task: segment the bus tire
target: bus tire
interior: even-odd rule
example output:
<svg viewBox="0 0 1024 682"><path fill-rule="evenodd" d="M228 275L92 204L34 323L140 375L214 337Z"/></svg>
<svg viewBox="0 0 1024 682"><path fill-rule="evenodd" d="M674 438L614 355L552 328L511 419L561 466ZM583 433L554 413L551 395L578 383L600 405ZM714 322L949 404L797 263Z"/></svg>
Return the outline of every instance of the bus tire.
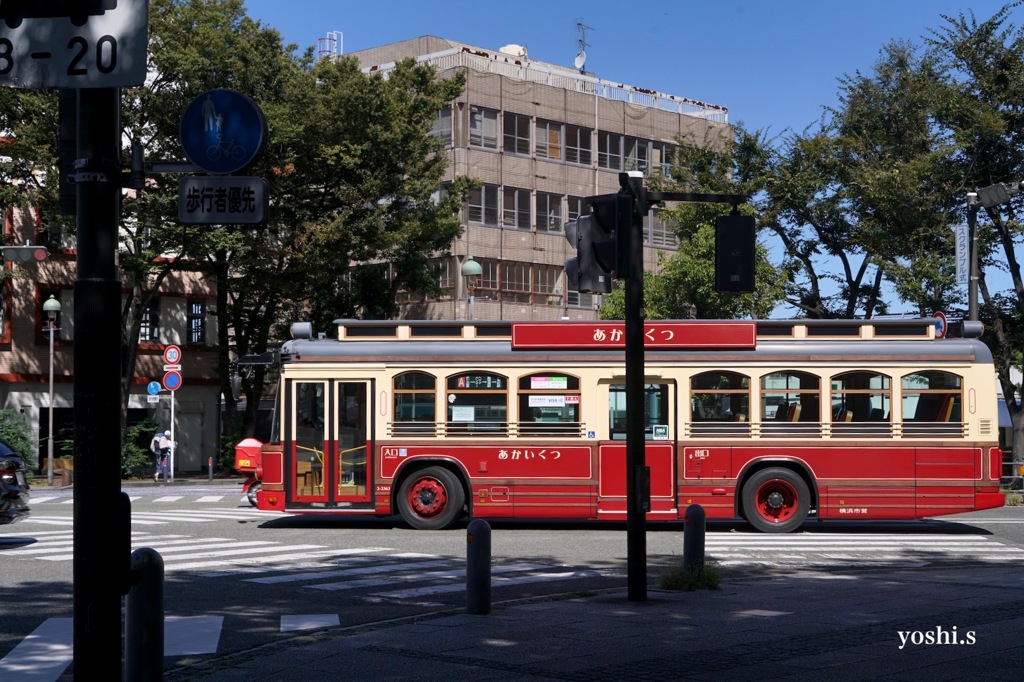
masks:
<svg viewBox="0 0 1024 682"><path fill-rule="evenodd" d="M744 515L748 522L758 530L763 532L782 533L794 531L806 520L810 504L810 494L808 486L802 477L794 471L784 468L767 468L753 474L743 487L742 498Z"/></svg>
<svg viewBox="0 0 1024 682"><path fill-rule="evenodd" d="M257 505L257 494L260 489L262 485L260 481L257 481L250 485L250 486L246 492L247 499L251 506L256 507Z"/></svg>
<svg viewBox="0 0 1024 682"><path fill-rule="evenodd" d="M422 469L414 472L405 479L401 486L397 502L401 516L413 528L423 530L438 530L448 528L461 516L465 500L464 490L457 476L447 469L435 466Z"/></svg>

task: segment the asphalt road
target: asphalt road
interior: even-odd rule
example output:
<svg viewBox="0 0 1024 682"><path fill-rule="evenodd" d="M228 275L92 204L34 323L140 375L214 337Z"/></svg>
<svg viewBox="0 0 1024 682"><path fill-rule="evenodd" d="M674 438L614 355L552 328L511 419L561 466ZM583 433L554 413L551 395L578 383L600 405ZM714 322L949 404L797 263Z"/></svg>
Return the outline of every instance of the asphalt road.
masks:
<svg viewBox="0 0 1024 682"><path fill-rule="evenodd" d="M151 485L125 489L133 499L133 548L152 547L162 555L165 571L165 614L203 642L192 647L181 659L243 650L325 626L351 626L435 612L465 610L466 526L447 531L414 531L399 520L282 515L255 510L244 501L237 486L177 484L165 487ZM705 541L707 559L717 565L724 580L790 572L851 572L917 568L923 572L962 563L1024 561L1024 507L1007 507L930 521L810 523L798 534L762 535L739 523L710 523ZM648 531L646 566L628 565L625 524L492 521L492 601L496 603L624 587L629 570L644 570L653 587L667 568L681 562L683 535L682 523L652 525ZM0 560L5 596L0 606L0 670L15 647L43 624L71 618L72 577L71 572L71 490L35 492L31 518L0 530Z"/></svg>

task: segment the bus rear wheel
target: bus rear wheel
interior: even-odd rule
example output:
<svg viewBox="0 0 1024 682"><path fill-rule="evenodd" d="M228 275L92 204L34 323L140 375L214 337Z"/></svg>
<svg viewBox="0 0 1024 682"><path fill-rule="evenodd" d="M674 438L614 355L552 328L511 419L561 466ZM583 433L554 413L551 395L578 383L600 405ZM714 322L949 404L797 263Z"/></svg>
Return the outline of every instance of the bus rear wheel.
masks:
<svg viewBox="0 0 1024 682"><path fill-rule="evenodd" d="M808 487L802 477L791 470L782 468L770 468L759 471L752 475L743 488L742 497L744 516L758 531L780 533L791 532L803 524L809 511L810 495Z"/></svg>
<svg viewBox="0 0 1024 682"><path fill-rule="evenodd" d="M404 481L399 491L398 506L403 518L412 528L426 530L437 530L446 528L453 524L462 512L464 504L464 491L458 478L450 471L442 467L429 467L413 473Z"/></svg>

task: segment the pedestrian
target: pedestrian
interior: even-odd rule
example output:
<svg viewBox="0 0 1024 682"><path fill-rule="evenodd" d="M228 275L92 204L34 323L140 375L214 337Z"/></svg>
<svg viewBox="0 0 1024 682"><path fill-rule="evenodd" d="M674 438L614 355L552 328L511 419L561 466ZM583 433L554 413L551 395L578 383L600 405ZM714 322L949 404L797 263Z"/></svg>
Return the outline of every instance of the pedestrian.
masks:
<svg viewBox="0 0 1024 682"><path fill-rule="evenodd" d="M154 474L154 481L158 482L160 476L163 471L162 462L161 442L164 437L164 432L160 431L157 431L150 443L150 449L154 456L156 470Z"/></svg>
<svg viewBox="0 0 1024 682"><path fill-rule="evenodd" d="M158 482L161 475L166 483L170 474L170 464L169 460L173 443L171 440L171 432L168 430L160 434L158 440L157 466L154 480Z"/></svg>

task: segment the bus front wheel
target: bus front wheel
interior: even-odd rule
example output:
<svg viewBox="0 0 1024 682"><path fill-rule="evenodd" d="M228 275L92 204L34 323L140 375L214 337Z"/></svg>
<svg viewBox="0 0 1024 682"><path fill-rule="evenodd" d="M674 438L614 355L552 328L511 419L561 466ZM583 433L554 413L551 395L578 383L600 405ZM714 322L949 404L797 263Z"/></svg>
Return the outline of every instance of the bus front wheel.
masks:
<svg viewBox="0 0 1024 682"><path fill-rule="evenodd" d="M399 510L404 520L413 528L425 530L437 530L450 527L461 514L464 504L464 493L461 483L452 472L442 467L429 467L413 473L404 481L400 489L398 501Z"/></svg>
<svg viewBox="0 0 1024 682"><path fill-rule="evenodd" d="M810 496L808 487L802 477L791 470L782 468L770 468L759 471L752 475L743 488L742 497L744 514L749 523L762 532L784 533L793 531L805 521L809 510Z"/></svg>

